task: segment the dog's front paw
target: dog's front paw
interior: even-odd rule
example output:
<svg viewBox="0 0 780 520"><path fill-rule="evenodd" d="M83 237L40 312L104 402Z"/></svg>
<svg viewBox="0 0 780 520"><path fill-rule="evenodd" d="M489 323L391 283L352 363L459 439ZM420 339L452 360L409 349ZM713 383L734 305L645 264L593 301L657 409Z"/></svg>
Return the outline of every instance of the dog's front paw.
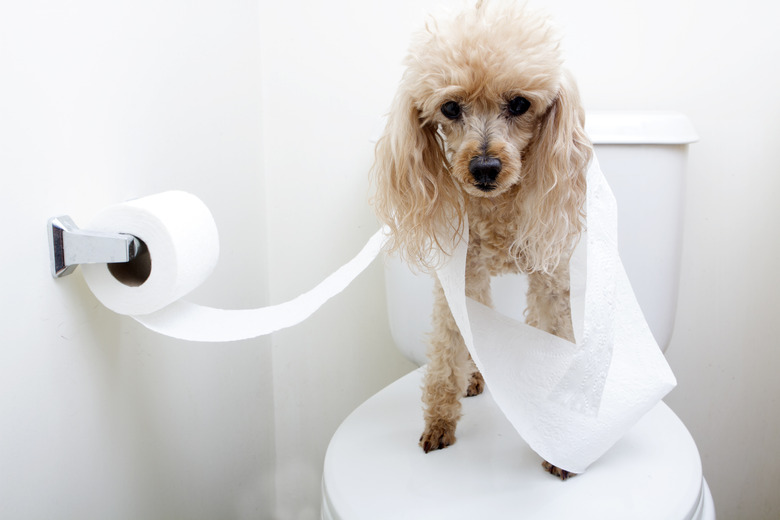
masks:
<svg viewBox="0 0 780 520"><path fill-rule="evenodd" d="M455 434L455 425L443 420L441 420L427 426L420 439L419 444L423 449L427 453L433 450L437 450L445 448L456 441Z"/></svg>
<svg viewBox="0 0 780 520"><path fill-rule="evenodd" d="M482 393L485 386L485 382L483 377L478 370L471 375L468 386L466 396L469 397L478 395Z"/></svg>
<svg viewBox="0 0 780 520"><path fill-rule="evenodd" d="M555 466L546 461L543 461L542 465L546 471L555 476L559 477L563 482L569 478L576 476L576 474L562 469Z"/></svg>

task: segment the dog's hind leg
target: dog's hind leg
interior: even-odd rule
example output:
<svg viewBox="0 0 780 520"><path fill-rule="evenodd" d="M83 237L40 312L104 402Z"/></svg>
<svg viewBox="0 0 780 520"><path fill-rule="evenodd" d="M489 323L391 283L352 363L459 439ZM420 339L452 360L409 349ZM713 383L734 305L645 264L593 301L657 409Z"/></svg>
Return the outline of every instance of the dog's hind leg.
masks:
<svg viewBox="0 0 780 520"><path fill-rule="evenodd" d="M478 241L474 241L471 245L470 254L467 258L466 279L466 295L471 298L489 307L493 307L490 281L491 279L490 274L480 257L480 249ZM466 397L470 397L479 395L484 391L485 385L484 379L469 354L469 362L472 368L466 392Z"/></svg>
<svg viewBox="0 0 780 520"><path fill-rule="evenodd" d="M540 272L529 273L529 287L527 297L527 306L526 323L530 325L573 342L574 338L571 317L568 260L564 260L552 274L548 274Z"/></svg>
<svg viewBox="0 0 780 520"><path fill-rule="evenodd" d="M526 320L528 324L570 341L574 342L574 338L571 317L568 261L564 261L553 274L533 273L529 274L528 309ZM562 480L566 480L576 475L544 461L542 465L546 471Z"/></svg>
<svg viewBox="0 0 780 520"><path fill-rule="evenodd" d="M481 394L483 391L485 386L485 382L483 377L479 371L475 370L471 375L469 381L468 388L467 386L466 396L469 397L475 396Z"/></svg>

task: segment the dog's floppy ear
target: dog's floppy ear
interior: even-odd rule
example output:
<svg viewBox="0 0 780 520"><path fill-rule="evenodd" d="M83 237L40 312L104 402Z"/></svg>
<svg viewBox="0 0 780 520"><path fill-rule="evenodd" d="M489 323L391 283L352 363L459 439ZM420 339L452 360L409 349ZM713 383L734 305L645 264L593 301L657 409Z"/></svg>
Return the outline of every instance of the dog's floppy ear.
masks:
<svg viewBox="0 0 780 520"><path fill-rule="evenodd" d="M391 230L391 250L398 250L409 263L422 267L430 267L432 246L437 245L444 234L460 227L460 204L456 189L448 171L448 164L442 139L434 122L424 120L412 97L408 76L400 87L393 104L384 133L376 147L376 155L372 173L376 189L373 202L377 215Z"/></svg>
<svg viewBox="0 0 780 520"><path fill-rule="evenodd" d="M530 269L551 272L569 251L583 227L586 191L586 173L592 154L592 147L584 129L585 115L576 85L571 75L564 71L556 98L543 116L536 134L525 153L523 182L533 191L533 196L524 200L527 205L524 210L535 216L526 222L522 241L513 245L522 251Z"/></svg>

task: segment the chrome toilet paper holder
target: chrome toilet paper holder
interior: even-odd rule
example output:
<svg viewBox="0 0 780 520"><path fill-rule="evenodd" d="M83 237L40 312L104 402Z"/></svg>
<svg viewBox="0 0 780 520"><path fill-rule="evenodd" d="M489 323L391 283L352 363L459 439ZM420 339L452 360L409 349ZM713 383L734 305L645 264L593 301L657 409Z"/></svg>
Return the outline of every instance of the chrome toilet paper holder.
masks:
<svg viewBox="0 0 780 520"><path fill-rule="evenodd" d="M125 263L135 258L141 251L143 244L137 237L129 234L100 232L80 229L68 215L51 217L47 223L52 276L58 278L68 275L80 264L91 263Z"/></svg>

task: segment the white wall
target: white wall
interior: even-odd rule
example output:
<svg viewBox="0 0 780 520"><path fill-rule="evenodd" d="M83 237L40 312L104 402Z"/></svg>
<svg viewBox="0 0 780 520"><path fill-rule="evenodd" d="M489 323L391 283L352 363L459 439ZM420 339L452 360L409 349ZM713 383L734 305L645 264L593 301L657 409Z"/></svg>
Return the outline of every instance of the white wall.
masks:
<svg viewBox="0 0 780 520"><path fill-rule="evenodd" d="M224 345L191 344L160 338L103 309L87 291L79 274L55 282L49 277L44 228L47 217L66 212L82 223L101 207L123 199L174 187L195 192L213 209L224 251L217 272L193 297L201 302L233 308L283 301L314 285L355 253L378 226L366 201L373 144L401 73L400 64L412 29L421 26L425 11L446 0L384 2L143 1L125 5L85 0L67 3L41 0L0 5L0 199L5 227L0 362L0 515L4 518L317 518L322 460L331 433L356 405L412 367L393 350L386 324L381 268L378 263L305 323L263 339ZM625 1L536 0L552 12L566 31L566 51L588 108L676 109L691 116L702 140L691 148L682 279L677 325L668 356L681 384L667 399L697 438L720 518L776 519L780 510L780 434L777 308L780 209L771 198L778 192L779 74L773 64L780 50L774 27L780 8L767 2Z"/></svg>
<svg viewBox="0 0 780 520"><path fill-rule="evenodd" d="M57 281L50 276L45 226L48 217L67 213L83 226L101 206L172 188L192 191L209 205L220 228L223 251L216 273L192 298L215 305L241 307L266 303L265 218L260 152L260 71L257 2L118 2L45 0L0 3L0 214L3 221L0 370L0 517L7 519L164 519L264 518L274 509L273 394L270 345L268 338L222 345L192 344L162 338L104 309L88 291L79 272Z"/></svg>

